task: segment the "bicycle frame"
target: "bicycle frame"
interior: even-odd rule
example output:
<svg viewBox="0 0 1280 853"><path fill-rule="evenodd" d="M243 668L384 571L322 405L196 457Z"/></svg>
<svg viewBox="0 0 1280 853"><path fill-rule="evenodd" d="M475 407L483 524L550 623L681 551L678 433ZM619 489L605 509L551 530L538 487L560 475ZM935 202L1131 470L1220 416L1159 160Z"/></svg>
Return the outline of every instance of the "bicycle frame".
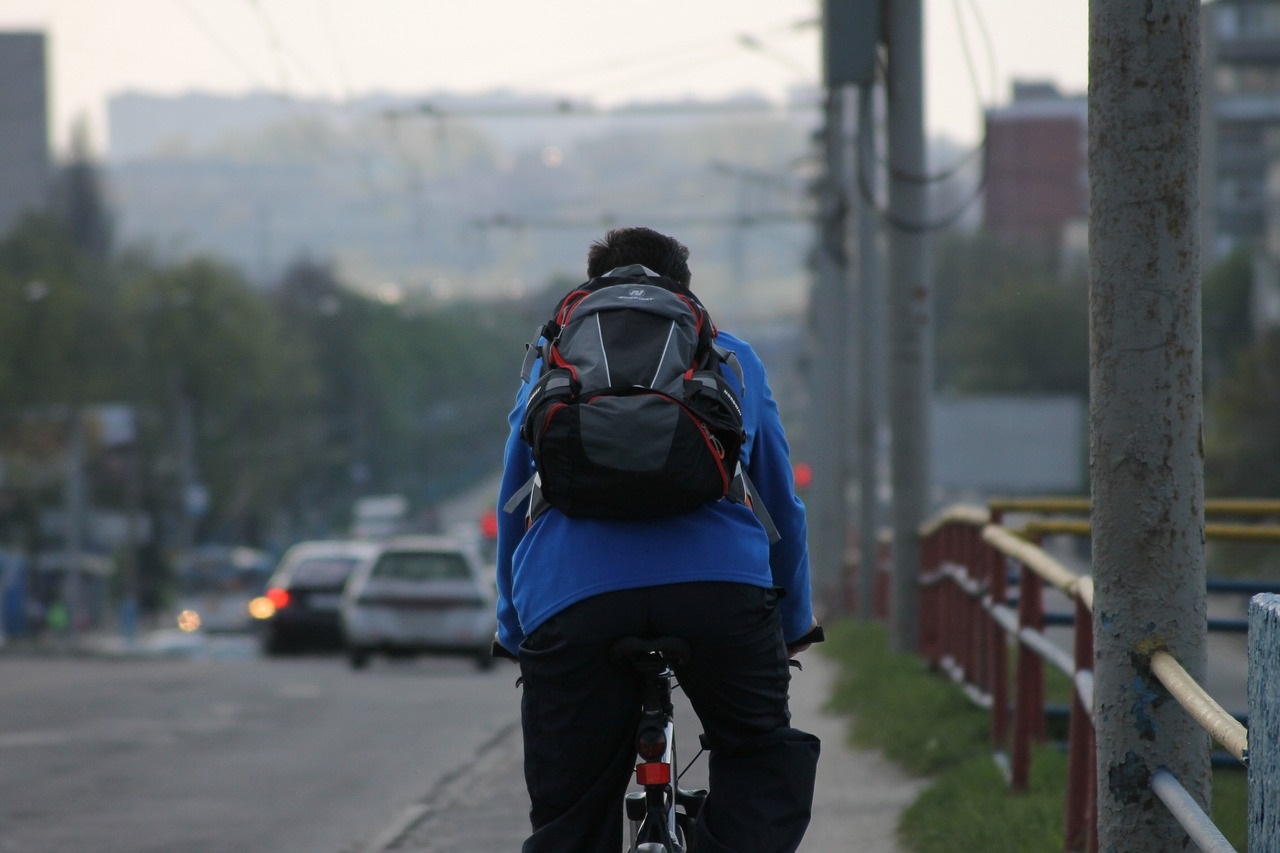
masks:
<svg viewBox="0 0 1280 853"><path fill-rule="evenodd" d="M629 638L614 646L614 657L630 664L641 680L642 694L641 718L636 737L636 779L644 790L628 792L625 806L630 828L629 853L692 853L690 846L694 821L707 794L705 790L690 791L679 788L672 692L675 675L671 665L688 660L690 653L687 644L676 638L649 640Z"/></svg>

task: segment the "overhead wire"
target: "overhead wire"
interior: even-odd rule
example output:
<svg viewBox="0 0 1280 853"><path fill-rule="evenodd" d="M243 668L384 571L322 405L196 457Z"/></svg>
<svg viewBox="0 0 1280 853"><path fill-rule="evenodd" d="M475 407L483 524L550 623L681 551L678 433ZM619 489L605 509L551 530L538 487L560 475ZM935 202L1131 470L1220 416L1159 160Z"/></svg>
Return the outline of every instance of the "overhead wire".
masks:
<svg viewBox="0 0 1280 853"><path fill-rule="evenodd" d="M873 158L879 161L891 179L919 185L939 183L953 178L965 169L976 159L983 157L975 185L970 194L953 210L936 220L928 222L912 222L895 215L876 199L868 181L865 160L867 153L861 143L855 153L856 184L861 198L878 217L887 224L901 231L918 234L944 229L954 224L983 194L986 184L985 152L988 140L984 122L983 133L978 143L942 171L923 175L902 169L870 152ZM959 0L953 0L956 24L968 74L980 111L985 115L985 104ZM986 46L993 86L996 78L994 47L979 8L974 0L967 0ZM874 140L868 139L869 143L874 147Z"/></svg>
<svg viewBox="0 0 1280 853"><path fill-rule="evenodd" d="M180 8L186 13L206 39L237 67L249 77L251 81L266 88L270 88L268 84L250 64L224 41L202 16L198 14L192 6L190 0L180 0Z"/></svg>
<svg viewBox="0 0 1280 853"><path fill-rule="evenodd" d="M350 98L352 91L351 80L349 69L344 52L337 34L331 0L321 0L321 6L326 34L333 57L342 91L342 100L345 104Z"/></svg>
<svg viewBox="0 0 1280 853"><path fill-rule="evenodd" d="M624 70L628 72L650 66L660 67L670 62L672 57L699 52L714 52L717 56L724 51L725 43L723 36L712 39L701 39L665 48L660 51L638 51L629 53L621 58L572 64L525 77L526 85L543 85L560 82L565 78L575 78L590 77L597 81L601 74ZM762 32L768 34L791 31L798 32L815 25L817 20L807 19L794 19L764 28ZM689 59L684 59L680 68L688 67Z"/></svg>
<svg viewBox="0 0 1280 853"><path fill-rule="evenodd" d="M277 61L282 86L287 92L291 87L289 80L289 69L290 63L303 74L316 89L322 92L332 89L310 66L302 56L284 41L260 0L245 0L257 16Z"/></svg>

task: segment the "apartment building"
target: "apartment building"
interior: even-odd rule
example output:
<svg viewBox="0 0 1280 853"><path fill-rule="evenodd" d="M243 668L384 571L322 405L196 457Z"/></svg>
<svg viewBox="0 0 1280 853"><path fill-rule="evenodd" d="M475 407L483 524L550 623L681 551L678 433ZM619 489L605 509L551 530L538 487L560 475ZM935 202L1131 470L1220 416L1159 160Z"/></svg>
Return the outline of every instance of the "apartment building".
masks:
<svg viewBox="0 0 1280 853"><path fill-rule="evenodd" d="M31 209L44 209L49 203L52 169L49 147L46 48L46 39L44 33L26 32L0 32L0 150L5 153L0 159L0 233L7 232L22 214Z"/></svg>

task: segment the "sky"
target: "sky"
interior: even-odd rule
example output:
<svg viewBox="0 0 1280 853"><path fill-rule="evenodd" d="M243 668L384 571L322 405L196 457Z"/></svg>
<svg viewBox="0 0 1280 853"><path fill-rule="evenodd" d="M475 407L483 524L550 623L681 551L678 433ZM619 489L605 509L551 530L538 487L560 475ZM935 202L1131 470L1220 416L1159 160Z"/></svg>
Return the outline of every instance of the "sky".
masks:
<svg viewBox="0 0 1280 853"><path fill-rule="evenodd" d="M196 91L224 94L269 91L339 100L374 91L407 95L446 91L464 94L497 90L560 94L606 106L620 102L690 96L711 98L752 90L781 101L796 86L820 83L818 0L96 0L0 0L0 30L42 30L48 34L52 137L56 149L64 152L73 120L87 120L94 149L106 146L105 107L108 96L126 90L168 95ZM1067 93L1083 92L1087 82L1087 0L925 0L926 133L970 144L979 138L983 108L1007 104L1012 79L1050 80Z"/></svg>

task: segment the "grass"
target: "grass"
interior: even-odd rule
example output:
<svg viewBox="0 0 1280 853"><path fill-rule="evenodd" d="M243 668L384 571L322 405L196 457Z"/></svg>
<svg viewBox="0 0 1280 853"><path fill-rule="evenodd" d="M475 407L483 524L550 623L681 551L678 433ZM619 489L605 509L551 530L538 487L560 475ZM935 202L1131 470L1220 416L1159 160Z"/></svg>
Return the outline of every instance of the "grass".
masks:
<svg viewBox="0 0 1280 853"><path fill-rule="evenodd" d="M903 814L899 827L900 840L915 853L951 853L960 849L990 853L1055 853L1062 849L1067 760L1057 747L1045 746L1034 749L1029 792L1013 795L991 756L987 713L973 705L956 685L930 671L917 656L892 653L884 626L847 620L827 627L827 641L820 649L839 662L841 673L828 707L852 717L851 742L863 748L878 750L913 775L934 777L932 782ZM1245 849L1247 791L1243 772L1229 769L1214 772L1213 817L1236 849ZM1051 667L1046 667L1048 702L1065 702L1069 695L1069 682Z"/></svg>

